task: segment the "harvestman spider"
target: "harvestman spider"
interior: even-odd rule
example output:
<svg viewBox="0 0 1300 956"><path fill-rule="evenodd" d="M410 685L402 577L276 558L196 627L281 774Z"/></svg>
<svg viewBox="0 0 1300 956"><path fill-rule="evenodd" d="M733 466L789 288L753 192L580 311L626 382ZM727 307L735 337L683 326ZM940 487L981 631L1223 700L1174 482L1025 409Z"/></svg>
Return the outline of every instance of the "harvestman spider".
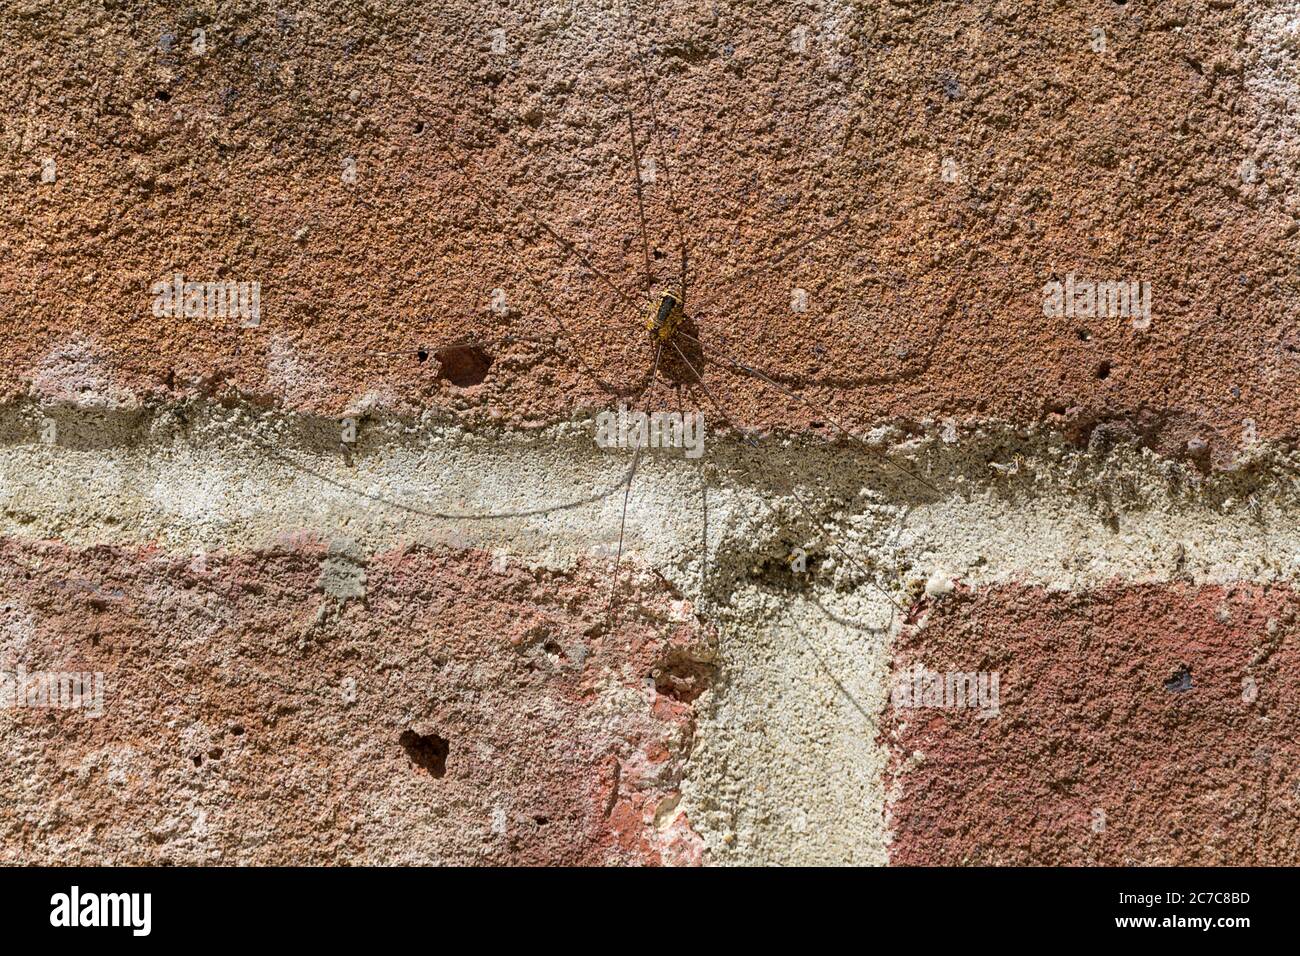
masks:
<svg viewBox="0 0 1300 956"><path fill-rule="evenodd" d="M701 340L687 310L687 280L689 268L689 244L662 137L652 82L634 35L628 37L645 92L651 139L664 175L668 202L674 220L680 252L680 270L676 289L662 289L655 294L644 189L641 175L642 161L633 109L616 103L602 91L600 98L626 116L644 264L643 299L639 302L570 241L527 206L478 181L472 164L454 144L454 134L435 142L479 208L502 235L509 237L511 232L495 213L491 198L522 215L567 259L575 260L611 292L630 314L645 313L645 329L654 351L647 371L632 396L638 402L655 386L667 359L688 372L673 383L680 403L682 385L691 391L697 386L707 402L752 449L760 446L758 438L740 425L704 379L703 368L708 365L726 374L739 374L812 409L842 435L866 448L869 453L937 494L933 485L882 454L853 433L845 424L757 367L741 360L722 347ZM625 540L627 509L643 445L637 444L629 467L621 480L608 491L557 507L571 507L599 500L621 487L623 498L607 615L612 612ZM851 217L844 217L765 262L725 277L715 285L715 295L703 304L717 303L717 290L771 270L801 250L837 231ZM570 328L550 304L544 289L522 257L511 255L518 261L525 279L539 291L543 310L566 340L578 362L599 382L599 376L585 360ZM830 543L846 562L865 573L867 582L884 596L895 610L903 610L891 594L873 580L868 570L833 538ZM786 490L809 520L813 511L793 482L786 482ZM548 509L531 512L508 512L460 518L506 518ZM744 462L745 470L753 476L752 468Z"/></svg>
<svg viewBox="0 0 1300 956"><path fill-rule="evenodd" d="M454 143L454 131L434 141L472 200L503 237L525 280L539 292L542 310L567 342L576 362L605 390L622 394L587 363L572 329L550 302L547 291L510 241L512 233L496 213L492 199L524 217L568 260L578 263L608 289L631 316L644 315L644 331L654 351L647 371L630 394L638 402L655 386L666 363L679 367L678 381L672 381L680 404L683 386L691 393L697 386L705 400L751 449L762 444L752 431L741 426L702 375L706 367L747 378L811 409L848 440L860 444L869 454L935 493L937 489L926 480L876 450L836 418L766 372L738 358L726 348L703 340L692 319L687 286L690 255L684 220L667 157L656 106L654 85L633 31L628 31L627 37L645 95L652 142L665 177L666 201L675 225L680 254L676 288L655 290L645 196L641 175L642 154L633 106L619 104L603 92L599 96L627 120L644 269L640 301L600 268L570 240L523 204L480 182L470 161ZM526 517L587 506L622 491L619 534L606 618L612 614L624 546L628 505L643 446L637 445L625 474L612 486L575 500L504 512L449 512L400 501L345 483L305 466L251 432L248 438L280 462L356 496L430 518L452 521L482 521ZM766 273L808 247L838 231L852 216L846 215L763 262L727 275L713 284L713 295L700 302L701 309L718 303L720 290ZM827 540L846 562L863 573L869 585L883 595L896 612L904 610L889 592L873 579L869 570L832 537ZM811 506L792 480L783 480L783 492L792 497L807 520L816 525ZM436 353L475 342L461 339L432 349ZM750 464L740 460L756 487L760 482ZM420 107L408 90L402 91L418 114ZM702 573L701 592L705 586L706 569Z"/></svg>
<svg viewBox="0 0 1300 956"><path fill-rule="evenodd" d="M578 263L612 292L628 316L645 315L643 332L654 350L648 371L631 393L638 402L654 387L667 360L687 372L672 383L680 402L683 385L691 393L697 386L706 401L751 449L761 447L755 433L740 426L702 375L706 367L751 380L813 410L848 440L860 444L868 453L938 495L938 490L924 479L877 451L840 421L773 376L740 359L728 348L704 341L690 313L718 301L720 290L763 274L840 229L851 217L845 216L759 264L739 270L714 283L713 296L692 308L687 286L690 255L684 220L668 161L655 103L654 85L633 31L627 36L642 82L650 124L650 136L663 170L669 208L675 224L680 252L680 270L675 288L655 290L635 115L632 106L621 106L602 92L600 97L626 117L631 148L641 245L645 263L642 298L638 301L555 228L490 185L482 186L472 174L473 166L454 144L453 134L434 141L473 200L504 238L525 279L539 292L543 311L566 341L575 360L601 387L620 395L585 359L577 340L561 314L551 306L547 292L509 240L511 233L499 219L488 196L521 213L567 259ZM505 512L454 513L399 501L348 483L304 465L250 429L245 437L282 464L359 498L429 518L451 521L484 521L540 515L595 504L622 490L623 497L606 624L611 624L624 544L628 504L643 447L638 443L625 474L611 486L575 500ZM846 562L862 572L868 584L883 595L895 611L904 610L889 592L873 579L870 571L832 537L827 540ZM871 717L829 669L815 647L811 649L820 666L866 720ZM817 524L807 500L790 479L781 481L807 520ZM134 368L149 377L157 370L113 355L113 364ZM197 583L220 598L225 594L205 574ZM751 465L740 459L756 488L762 484ZM705 594L707 581L707 546L699 586ZM444 344L438 351L474 343L464 339ZM286 690L322 691L292 687L262 674ZM420 106L403 90L418 113ZM368 354L403 354L366 350Z"/></svg>

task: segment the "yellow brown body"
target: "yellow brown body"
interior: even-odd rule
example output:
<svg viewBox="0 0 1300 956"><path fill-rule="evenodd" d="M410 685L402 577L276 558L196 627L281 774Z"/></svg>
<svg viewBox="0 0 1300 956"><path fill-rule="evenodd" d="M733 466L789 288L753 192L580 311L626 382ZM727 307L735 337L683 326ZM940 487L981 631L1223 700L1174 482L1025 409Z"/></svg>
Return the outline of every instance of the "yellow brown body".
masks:
<svg viewBox="0 0 1300 956"><path fill-rule="evenodd" d="M664 291L660 293L658 301L652 305L648 313L646 326L651 335L662 343L666 343L670 341L684 318L681 300L671 292Z"/></svg>

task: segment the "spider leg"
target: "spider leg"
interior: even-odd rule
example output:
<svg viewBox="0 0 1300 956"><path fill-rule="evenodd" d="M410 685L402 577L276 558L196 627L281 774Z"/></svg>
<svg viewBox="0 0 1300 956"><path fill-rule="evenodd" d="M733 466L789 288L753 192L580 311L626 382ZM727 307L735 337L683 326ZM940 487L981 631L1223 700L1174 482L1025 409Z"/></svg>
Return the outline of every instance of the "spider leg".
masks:
<svg viewBox="0 0 1300 956"><path fill-rule="evenodd" d="M671 342L680 357L694 373L697 382L711 403L716 408L726 424L743 435L746 443L757 449L759 442L744 429L738 427L726 409L713 394L695 368L676 343ZM895 612L906 614L905 610L887 590L872 579L868 570L862 563L832 538L831 543L844 559L863 572L869 585L885 597ZM798 503L806 518L812 522L812 510L794 485L792 481L786 481L786 489ZM752 477L756 477L752 471L747 468Z"/></svg>
<svg viewBox="0 0 1300 956"><path fill-rule="evenodd" d="M633 482L644 443L638 440L631 466L626 476L621 514L618 544L611 582L610 592L606 610L606 629L612 622L612 615L619 577L619 571L624 544L627 510ZM657 374L664 344L660 342L657 347L646 391L651 387Z"/></svg>

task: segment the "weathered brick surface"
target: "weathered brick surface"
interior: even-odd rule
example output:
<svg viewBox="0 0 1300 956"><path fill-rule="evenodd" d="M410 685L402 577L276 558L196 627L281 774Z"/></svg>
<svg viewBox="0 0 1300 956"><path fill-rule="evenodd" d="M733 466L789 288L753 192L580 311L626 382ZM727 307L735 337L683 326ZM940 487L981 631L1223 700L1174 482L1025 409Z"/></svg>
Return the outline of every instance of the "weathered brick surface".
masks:
<svg viewBox="0 0 1300 956"><path fill-rule="evenodd" d="M183 11L155 3L18 5L0 27L7 98L4 273L0 380L8 389L101 387L142 394L237 390L295 407L339 412L368 393L395 407L441 406L518 421L554 420L633 386L651 363L640 321L646 251L656 286L677 282L684 236L689 262L687 299L705 342L767 367L813 402L811 409L713 366L706 374L730 388L746 423L801 428L830 411L860 427L888 418L967 416L1054 423L1084 437L1098 420L1117 419L1168 454L1201 440L1224 457L1250 418L1260 438L1296 438L1300 368L1295 272L1295 56L1285 17L1259 3L933 3L811 10L770 3L632 5L632 26L604 4L310 4L291 13L248 4ZM261 282L262 324L151 315L151 284L178 272L191 278ZM1043 316L1043 287L1068 275L1151 283L1151 327L1111 318ZM480 338L495 361L482 385L464 391L438 375L437 345ZM645 241L632 156L633 130L642 159L659 164L644 188ZM203 55L192 52L193 30L207 30ZM57 180L41 182L44 160L56 161ZM541 223L577 245L566 254ZM670 352L669 375L690 378ZM800 244L841 222L829 238Z"/></svg>
<svg viewBox="0 0 1300 956"><path fill-rule="evenodd" d="M103 714L22 706L0 711L9 760L0 776L0 857L11 863L581 863L688 864L700 861L701 844L677 804L677 789L693 735L693 700L711 681L711 640L682 604L662 594L604 631L602 577L495 568L491 557L476 552L409 550L382 554L363 564L306 536L264 553L213 554L200 564L154 552L5 542L0 552L0 650L5 670L104 672Z"/></svg>
<svg viewBox="0 0 1300 956"><path fill-rule="evenodd" d="M1297 622L1300 599L1289 587L1198 587L1176 584L1125 587L1075 594L1012 586L977 592L959 591L920 611L924 620L905 629L896 648L894 678L904 681L917 661L932 672L999 672L1000 715L982 719L974 709L889 707L883 734L892 749L891 862L902 864L1287 864L1300 862L1300 768Z"/></svg>
<svg viewBox="0 0 1300 956"><path fill-rule="evenodd" d="M897 661L1002 673L1003 716L887 711L894 862L1294 862L1292 572L1258 537L1296 518L1288 493L1300 430L1297 161L1300 103L1295 10L1263 1L1129 0L845 3L347 0L296 5L16 0L0 4L0 392L16 441L45 443L30 475L11 467L0 484L0 627L9 665L104 669L109 681L105 716L17 709L0 714L11 764L0 775L0 858L13 861L695 863L712 849L758 861L880 859L879 826L803 836L850 804L879 821L880 747L829 745L878 715L855 702L854 721L812 725L815 695L785 702L772 690L806 678L793 657L828 640L827 687L877 687L890 633L863 655L848 631L956 575L1022 583L922 600L896 648ZM556 425L641 394L653 353L641 314L654 290L684 282L690 339L666 352L648 402L706 412L711 443L724 424L696 371L739 425L802 438L900 423L885 454L936 472L902 490L864 479L862 448L821 449L840 498L810 488L816 514L787 494L779 455L709 456L653 499L692 517L663 527L633 492L631 547L664 575L629 579L619 627L602 627L609 585L589 563L597 535L535 515L530 527L574 573L494 572L488 553L399 549L329 554L329 542L381 526L336 507L344 487L367 509L404 480L386 468L326 479L335 508L243 505L233 464L210 452L270 405L286 414L264 430L270 456L298 424L339 461L388 451L339 441L332 417L367 414L430 439L442 454L392 460L456 470L455 494L518 511L512 472L532 473L536 501L582 500L591 482L506 445L496 425ZM843 596L854 613L809 635L736 583L751 576L763 594L792 594L786 553L806 544L828 571L808 587L812 607ZM1072 277L1149 286L1150 317L1044 314L1047 288ZM156 308L156 282L257 283L257 321ZM735 791L764 777L764 733L824 746L786 793L749 801ZM1116 536L1014 552L1015 509L985 509L990 500L1053 516ZM1214 550L1185 572L1276 587L1131 583L1183 573L1181 509L1196 509L1195 539L1252 542L1248 561ZM706 667L712 635L669 590L689 586L730 626L752 681ZM694 822L680 812L698 705L724 742L708 754ZM1129 578L1097 592L1043 591L1065 566ZM904 525L927 507L938 538L962 537L949 568ZM952 511L962 500L997 529L997 547L967 541ZM1121 514L1167 508L1163 540L1135 541ZM719 487L729 482L774 505L757 519ZM254 536L283 522L303 533L273 549ZM165 480L192 429L204 439L178 457L195 482ZM94 501L52 501L93 473ZM769 370L775 385L729 369L727 355ZM224 543L199 566L174 543ZM490 549L524 540L501 523L484 532ZM489 446L496 470L456 449ZM1122 474L1115 447L1150 467ZM1191 690L1163 689L1186 666Z"/></svg>

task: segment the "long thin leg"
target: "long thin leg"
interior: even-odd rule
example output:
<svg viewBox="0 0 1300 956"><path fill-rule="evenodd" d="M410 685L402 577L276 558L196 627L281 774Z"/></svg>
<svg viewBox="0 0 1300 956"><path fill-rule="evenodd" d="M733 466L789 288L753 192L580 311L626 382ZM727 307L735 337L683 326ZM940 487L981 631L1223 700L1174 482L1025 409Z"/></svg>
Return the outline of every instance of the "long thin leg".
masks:
<svg viewBox="0 0 1300 956"><path fill-rule="evenodd" d="M763 273L779 265L791 256L812 244L836 232L844 225L852 219L852 215L846 215L832 225L821 230L791 246L765 262L757 264L726 276L713 285L714 293L702 302L695 305L692 311L699 313L716 304L720 297L717 290Z"/></svg>
<svg viewBox="0 0 1300 956"><path fill-rule="evenodd" d="M717 367L725 367L715 359L708 357L711 352L720 355L728 365L776 389L785 395L818 412L819 416L829 422L850 440L858 443L879 460L893 467L937 494L941 494L938 488L910 470L889 459L852 432L848 428L826 412L825 408L814 405L811 401L757 369L732 358L722 350L714 346L706 346L698 339L679 329L678 334L688 339L698 346L705 355L705 360Z"/></svg>
<svg viewBox="0 0 1300 956"><path fill-rule="evenodd" d="M627 476L621 515L619 539L612 577L610 594L606 612L606 625L610 622L619 576L619 570L624 542L627 511L632 485L642 448L642 442L638 441L632 464ZM653 388L663 349L663 342L657 345L648 388Z"/></svg>
<svg viewBox="0 0 1300 956"><path fill-rule="evenodd" d="M728 425L744 436L745 442L754 448L758 448L758 441L736 425L729 414L713 394L692 364L675 342L670 342L682 360L691 370L704 393ZM905 614L905 609L897 602L891 594L873 580L868 569L836 541L831 538L831 543L844 558L864 573L867 583L885 597L897 612ZM813 521L811 509L791 482L784 482L788 490L798 503L808 521ZM756 478L753 472L746 466L751 476Z"/></svg>
<svg viewBox="0 0 1300 956"><path fill-rule="evenodd" d="M496 214L490 198L524 216L558 248L565 258L572 258L585 268L610 290L625 305L639 313L640 307L632 296L580 251L575 243L563 236L553 227L534 214L521 202L512 199L490 185L481 187L468 172L475 171L468 157L462 157L451 141L455 131L454 125L445 137L434 137L433 142L449 161L449 165L465 185L471 197L493 222L494 227L508 237L511 233ZM519 263L524 276L538 292L545 313L565 337L578 360L602 388L614 394L620 394L619 388L603 380L583 357L576 339L563 320L549 304L550 296L536 278L529 264L520 257L511 243L507 243L512 255ZM409 91L403 90L406 100L419 110L420 105Z"/></svg>
<svg viewBox="0 0 1300 956"><path fill-rule="evenodd" d="M601 388L612 394L621 394L622 390L617 386L603 379L599 374L583 357L576 338L563 319L550 305L550 295L533 273L529 265L517 251L509 240L508 231L484 198L473 189L471 183L471 197L475 202L487 215L495 227L507 237L506 245L515 261L519 263L522 273L538 294L544 312L559 329L578 361L587 371ZM635 304L615 287L613 287L627 303L635 308ZM465 177L467 184L469 179Z"/></svg>
<svg viewBox="0 0 1300 956"><path fill-rule="evenodd" d="M700 485L702 516L702 527L700 561L701 563L699 593L699 606L702 611L707 591L707 580L709 560L707 482L701 469L701 480ZM684 423L686 414L682 397L682 386L676 385L678 411Z"/></svg>
<svg viewBox="0 0 1300 956"><path fill-rule="evenodd" d="M652 136L663 171L671 209L674 215L678 233L681 261L680 292L683 302L686 302L689 252L684 226L684 218L677 200L672 174L661 134L657 108L655 104L656 92L640 48L630 8L625 6L625 26L642 79L646 103L650 113Z"/></svg>
<svg viewBox="0 0 1300 956"><path fill-rule="evenodd" d="M458 172L467 186L486 207L491 208L486 202L482 202L484 190L499 201L503 201L516 212L523 214L557 246L565 255L575 259L596 276L626 304L636 308L636 301L606 274L592 263L589 258L578 250L575 243L561 235L550 225L535 215L522 203L511 199L492 186L481 187L465 170L473 167L467 158L461 158L455 148L450 145L451 135L444 139L435 137L434 142L451 161L452 168Z"/></svg>
<svg viewBox="0 0 1300 956"><path fill-rule="evenodd" d="M653 295L653 276L648 236L648 229L645 211L641 156L637 144L633 113L629 109L627 115L633 162L633 172L640 224L644 263L644 290L648 302Z"/></svg>
<svg viewBox="0 0 1300 956"><path fill-rule="evenodd" d="M249 433L247 438L267 454L289 467L322 483L383 506L433 519L452 521L486 521L498 519L530 517L574 509L606 499L631 482L636 462L621 479L605 489L572 501L511 511L458 513L433 510L418 505L394 500L373 492L340 481L302 464L285 454L273 445Z"/></svg>

